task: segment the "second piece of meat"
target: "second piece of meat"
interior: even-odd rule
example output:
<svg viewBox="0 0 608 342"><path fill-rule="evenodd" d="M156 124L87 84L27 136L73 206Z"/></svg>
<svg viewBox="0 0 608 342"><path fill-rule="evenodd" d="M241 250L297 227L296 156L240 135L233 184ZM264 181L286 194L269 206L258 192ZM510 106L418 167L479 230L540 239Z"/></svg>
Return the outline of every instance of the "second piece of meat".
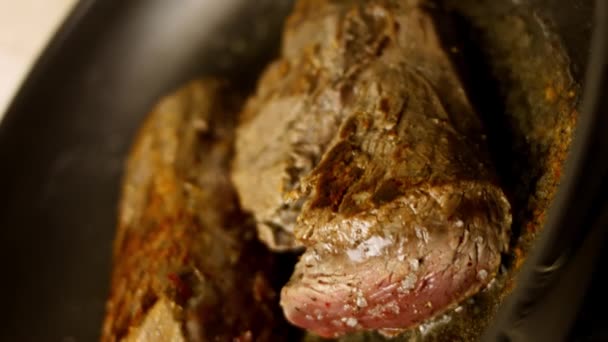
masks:
<svg viewBox="0 0 608 342"><path fill-rule="evenodd" d="M286 334L289 330L278 305L278 291L274 287L277 270L275 257L255 238L255 228L250 223L249 217L240 210L235 193L228 177L228 167L233 148L234 118L240 103L233 91L219 80L206 79L191 83L162 100L149 115L140 130L129 157L122 192L114 251L112 280L101 341L153 342L244 341L272 341L291 340Z"/></svg>
<svg viewBox="0 0 608 342"><path fill-rule="evenodd" d="M282 290L281 303L289 320L322 336L335 336L359 330L379 330L389 335L415 325L445 310L478 291L492 279L500 264L500 254L507 249L511 222L510 206L496 180L485 145L481 124L444 49L431 16L414 1L345 1L341 2L302 0L288 22L283 40L282 58L272 64L260 81L256 95L247 104L237 136L233 178L244 206L256 215L260 237L271 247L279 250L307 247L289 284Z"/></svg>

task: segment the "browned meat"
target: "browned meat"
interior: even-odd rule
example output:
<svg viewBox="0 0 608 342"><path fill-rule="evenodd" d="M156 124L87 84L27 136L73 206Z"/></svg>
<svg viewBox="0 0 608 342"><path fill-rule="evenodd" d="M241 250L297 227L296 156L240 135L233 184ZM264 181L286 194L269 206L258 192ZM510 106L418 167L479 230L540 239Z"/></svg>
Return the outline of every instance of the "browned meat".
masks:
<svg viewBox="0 0 608 342"><path fill-rule="evenodd" d="M219 82L209 80L191 84L163 100L150 115L142 128L131 153L124 183L114 254L114 265L111 289L102 335L102 341L258 341L276 341L278 336L284 336L286 326L278 305L278 291L273 290L273 257L255 238L255 228L248 224L248 219L240 210L227 175L227 168L232 149L234 114L236 102Z"/></svg>
<svg viewBox="0 0 608 342"><path fill-rule="evenodd" d="M301 0L289 21L283 41L282 58L271 65L260 82L256 96L248 102L237 136L234 179L243 204L256 215L260 237L274 249L287 249L304 245L306 249L289 284L282 290L281 303L289 321L323 336L336 336L357 330L380 330L389 335L444 311L464 298L477 292L491 280L499 267L501 252L507 248L511 222L510 206L496 181L485 146L481 125L443 48L431 16L414 1L355 1Z"/></svg>

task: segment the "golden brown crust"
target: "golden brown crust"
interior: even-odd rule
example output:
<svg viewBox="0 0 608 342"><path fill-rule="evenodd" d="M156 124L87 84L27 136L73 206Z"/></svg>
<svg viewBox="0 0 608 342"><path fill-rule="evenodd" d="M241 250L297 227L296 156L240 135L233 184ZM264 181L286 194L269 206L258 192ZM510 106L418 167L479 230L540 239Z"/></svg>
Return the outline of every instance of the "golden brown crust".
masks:
<svg viewBox="0 0 608 342"><path fill-rule="evenodd" d="M270 336L273 331L280 333L284 322L277 310L278 297L272 280L273 258L254 238L255 234L247 216L241 212L227 175L232 148L232 125L238 104L224 85L217 81L208 80L192 83L160 102L147 119L139 134L130 156L124 183L114 254L114 270L101 341L117 341L127 337L147 336L150 325L141 323L161 319L169 326L178 326L180 335L171 337L188 341L227 340L247 336L259 341L272 340ZM171 333L176 333L176 329L167 329Z"/></svg>
<svg viewBox="0 0 608 342"><path fill-rule="evenodd" d="M237 136L233 178L244 205L257 216L259 236L273 249L307 247L290 282L282 289L281 304L287 317L292 323L325 337L337 336L356 331L409 328L444 311L484 287L496 273L508 244L511 222L510 205L497 181L484 140L481 121L469 102L464 87L443 47L435 19L430 12L413 1L300 1L285 30L281 60L272 64L260 82L256 96L248 102ZM408 285L406 291L399 287L400 282ZM312 16L312 4L319 10Z"/></svg>

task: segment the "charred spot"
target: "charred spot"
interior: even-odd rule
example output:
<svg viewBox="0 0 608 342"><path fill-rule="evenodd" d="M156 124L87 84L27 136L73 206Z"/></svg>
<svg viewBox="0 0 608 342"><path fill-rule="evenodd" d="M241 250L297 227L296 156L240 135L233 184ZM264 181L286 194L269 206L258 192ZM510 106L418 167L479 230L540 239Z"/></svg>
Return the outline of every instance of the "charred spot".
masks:
<svg viewBox="0 0 608 342"><path fill-rule="evenodd" d="M339 91L341 104L345 104L348 103L352 99L354 88L353 90L353 86L352 82L345 82L340 85Z"/></svg>
<svg viewBox="0 0 608 342"><path fill-rule="evenodd" d="M346 196L345 196L342 202L339 207L338 212L342 214L347 217L353 215L361 210L364 206L360 204L356 203L356 201L352 198L353 197L348 195Z"/></svg>
<svg viewBox="0 0 608 342"><path fill-rule="evenodd" d="M116 339L120 341L121 340L125 337L126 337L129 331L129 327L125 325L120 325L122 326L114 327L115 329L114 333L116 337Z"/></svg>
<svg viewBox="0 0 608 342"><path fill-rule="evenodd" d="M378 44L376 49L375 54L377 57L381 56L390 43L390 38L387 36L383 36L383 37Z"/></svg>
<svg viewBox="0 0 608 342"><path fill-rule="evenodd" d="M140 309L139 311L135 313L135 317L133 317L133 320L136 321L140 320L146 312L148 312L157 301L158 300L158 296L154 293L152 289L148 288L145 293L142 297L140 303L141 301Z"/></svg>
<svg viewBox="0 0 608 342"><path fill-rule="evenodd" d="M196 140L198 143L203 145L212 143L218 139L218 138L215 133L215 130L207 129L199 129L195 131Z"/></svg>
<svg viewBox="0 0 608 342"><path fill-rule="evenodd" d="M403 194L401 190L403 184L399 181L394 179L390 179L385 181L380 185L372 196L372 200L376 205L380 205L392 201Z"/></svg>
<svg viewBox="0 0 608 342"><path fill-rule="evenodd" d="M116 338L114 341L120 341L128 335L131 327L139 325L145 316L146 312L155 304L158 299L154 294L150 288L146 285L145 289L146 291L142 296L138 298L137 294L130 291L127 293L122 293L128 295L127 297L119 298L114 298L118 300L112 300L113 305L117 306L117 310L112 310L104 325L109 323L109 327Z"/></svg>
<svg viewBox="0 0 608 342"><path fill-rule="evenodd" d="M484 217L489 211L488 205L489 206L488 202L483 200L478 197L471 198L470 196L464 196L455 211L464 217Z"/></svg>
<svg viewBox="0 0 608 342"><path fill-rule="evenodd" d="M357 121L355 117L349 117L342 127L340 131L340 138L345 139L356 134L357 128Z"/></svg>
<svg viewBox="0 0 608 342"><path fill-rule="evenodd" d="M289 181L292 186L294 185L294 181L298 179L299 175L302 173L302 169L294 166L288 166L285 170L289 177ZM287 209L287 205L285 205L285 209Z"/></svg>
<svg viewBox="0 0 608 342"><path fill-rule="evenodd" d="M321 44L317 42L313 45L312 50L315 55L319 55L321 52L322 48Z"/></svg>
<svg viewBox="0 0 608 342"><path fill-rule="evenodd" d="M195 280L193 272L184 272L180 273L168 273L167 277L170 284L170 291L174 292L176 302L181 305L185 303L189 299L193 296L192 283Z"/></svg>
<svg viewBox="0 0 608 342"><path fill-rule="evenodd" d="M390 106L389 99L385 97L383 97L379 102L379 110L384 113L388 113L390 109Z"/></svg>
<svg viewBox="0 0 608 342"><path fill-rule="evenodd" d="M316 174L320 176L316 191L317 195L311 202L311 209L329 207L333 212L337 212L350 186L363 175L363 170L353 164L353 147L348 141L342 141L329 151L326 158L319 164Z"/></svg>

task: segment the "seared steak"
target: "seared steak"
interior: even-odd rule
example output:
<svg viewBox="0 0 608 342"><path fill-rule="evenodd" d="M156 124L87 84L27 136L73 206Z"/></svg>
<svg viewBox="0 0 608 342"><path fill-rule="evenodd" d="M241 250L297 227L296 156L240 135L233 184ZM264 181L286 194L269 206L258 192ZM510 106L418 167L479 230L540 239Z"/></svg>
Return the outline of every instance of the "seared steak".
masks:
<svg viewBox="0 0 608 342"><path fill-rule="evenodd" d="M280 250L306 247L290 283L282 290L281 303L288 319L295 324L327 337L362 330L380 330L387 334L393 334L440 313L478 291L492 279L500 264L501 253L507 248L511 222L510 206L497 182L484 142L483 128L441 43L431 15L415 1L363 0L338 1L320 0L301 0L289 20L283 39L282 57L269 67L260 81L256 95L247 103L237 135L233 178L244 207L252 211L257 219L259 236L272 248Z"/></svg>
<svg viewBox="0 0 608 342"><path fill-rule="evenodd" d="M238 111L237 103L223 85L214 80L193 83L163 100L148 117L131 152L125 177L114 254L114 264L111 288L101 341L276 341L278 336L285 336L286 323L282 317L278 303L278 290L273 289L273 257L255 238L255 228L246 222L251 221L240 209L228 177L228 166L232 153L234 113Z"/></svg>

